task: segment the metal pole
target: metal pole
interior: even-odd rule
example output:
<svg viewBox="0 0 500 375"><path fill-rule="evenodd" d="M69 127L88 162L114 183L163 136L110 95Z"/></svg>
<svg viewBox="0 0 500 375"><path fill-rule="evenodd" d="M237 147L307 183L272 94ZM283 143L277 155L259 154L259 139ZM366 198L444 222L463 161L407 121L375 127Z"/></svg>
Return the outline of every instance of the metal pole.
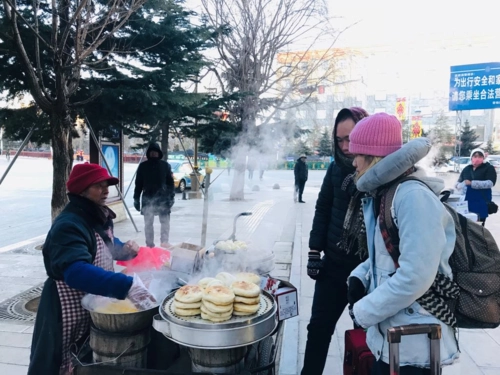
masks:
<svg viewBox="0 0 500 375"><path fill-rule="evenodd" d="M10 162L0 181L0 186L4 180L15 162L18 157L28 142L30 138L34 131L35 126L33 126L30 130L28 134L19 148L14 157Z"/></svg>
<svg viewBox="0 0 500 375"><path fill-rule="evenodd" d="M125 193L124 197L126 197L131 186L135 178L139 167L143 159L147 152L147 148L146 148L143 153L140 160L139 161L138 166L135 171L131 181Z"/></svg>
<svg viewBox="0 0 500 375"><path fill-rule="evenodd" d="M209 195L208 197L209 192L211 173L207 172L205 180L205 191L204 198L203 215L202 224L201 245L203 247L205 247L206 243L206 237L207 229L208 217L209 199Z"/></svg>
<svg viewBox="0 0 500 375"><path fill-rule="evenodd" d="M90 131L90 133L94 141L105 164L109 174L112 175L111 170L103 153L99 143L91 125L87 117L88 116L84 116ZM119 187L119 185L115 185L116 188L125 208L128 215L131 220L136 232L140 232L138 229L126 203L122 193Z"/></svg>

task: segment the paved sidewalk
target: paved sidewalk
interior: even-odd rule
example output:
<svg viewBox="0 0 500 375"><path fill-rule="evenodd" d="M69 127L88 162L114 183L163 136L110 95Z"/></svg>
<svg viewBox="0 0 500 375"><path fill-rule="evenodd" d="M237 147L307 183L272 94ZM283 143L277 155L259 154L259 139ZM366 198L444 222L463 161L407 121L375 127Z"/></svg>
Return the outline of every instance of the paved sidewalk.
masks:
<svg viewBox="0 0 500 375"><path fill-rule="evenodd" d="M307 334L307 325L310 318L312 302L314 291L314 281L307 276L306 267L309 248L308 247L309 235L314 214L314 205L319 189L306 189L305 199L308 204L298 206L291 281L299 290L299 316L287 321L285 328L285 335L283 339L285 344L281 359L283 364L279 370L279 375L294 375L299 374L303 364ZM452 366L448 366L443 369L443 375L500 375L500 327L493 330L473 330L461 329L459 335L459 341L461 352L460 361ZM333 375L343 375L344 333L347 329L352 329L352 322L346 309L339 321L331 342L324 374ZM493 234L498 244L500 244L500 215L492 215L487 219L486 226ZM495 197L496 204L500 204L500 199Z"/></svg>
<svg viewBox="0 0 500 375"><path fill-rule="evenodd" d="M236 235L237 239L248 241L256 248L273 250L276 258L273 276L287 279L290 273L291 255L295 230L295 207L292 203L292 187L282 187L278 190L271 189L274 183L265 181L259 184L260 191L252 191L252 185L247 183L244 202L231 202L227 199L229 186L221 186L214 189L214 197L210 204L207 237L207 245L218 239L227 239L232 231L234 215L244 211L252 211L252 216L238 218ZM12 246L0 250L0 303L13 297L44 282L46 278L41 251L34 248L44 242L42 238L36 238L33 242L25 241L18 247ZM29 359L33 322L20 320L4 319L0 310L0 375L26 375ZM188 242L196 244L200 244L203 206L203 200L181 200L181 194L177 194L171 220L170 243ZM115 224L115 234L122 240L134 239L141 245L145 244L142 216L133 210L133 216L141 232L136 233L130 219ZM155 221L155 235L159 237L159 221ZM26 235L29 237L29 227Z"/></svg>

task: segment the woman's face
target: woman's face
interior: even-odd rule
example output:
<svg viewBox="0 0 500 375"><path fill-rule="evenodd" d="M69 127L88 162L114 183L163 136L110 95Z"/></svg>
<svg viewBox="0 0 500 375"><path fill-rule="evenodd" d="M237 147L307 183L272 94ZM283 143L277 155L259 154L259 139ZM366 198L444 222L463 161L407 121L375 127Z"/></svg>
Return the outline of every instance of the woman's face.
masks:
<svg viewBox="0 0 500 375"><path fill-rule="evenodd" d="M484 156L479 152L475 152L477 153L474 153L471 159L471 162L474 167L478 167L480 165L484 162Z"/></svg>
<svg viewBox="0 0 500 375"><path fill-rule="evenodd" d="M353 162L353 166L356 168L356 172L359 174L366 172L369 168L371 164L373 158L371 156L363 155L355 155L354 158Z"/></svg>
<svg viewBox="0 0 500 375"><path fill-rule="evenodd" d="M99 205L104 205L109 193L108 186L108 181L105 181L89 186L81 195Z"/></svg>

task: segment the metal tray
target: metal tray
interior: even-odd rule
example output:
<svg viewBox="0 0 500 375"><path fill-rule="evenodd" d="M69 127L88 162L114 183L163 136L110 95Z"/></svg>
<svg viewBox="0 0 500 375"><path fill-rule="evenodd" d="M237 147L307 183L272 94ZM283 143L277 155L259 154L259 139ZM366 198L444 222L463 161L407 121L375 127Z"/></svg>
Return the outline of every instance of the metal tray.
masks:
<svg viewBox="0 0 500 375"><path fill-rule="evenodd" d="M174 342L189 347L203 349L226 349L249 345L266 337L274 331L278 323L277 314L277 307L272 295L262 290L259 312L249 316L234 316L226 322L214 323L203 319L199 316L189 317L177 317L173 311L175 291L165 298L160 307L160 313L153 318L153 328Z"/></svg>

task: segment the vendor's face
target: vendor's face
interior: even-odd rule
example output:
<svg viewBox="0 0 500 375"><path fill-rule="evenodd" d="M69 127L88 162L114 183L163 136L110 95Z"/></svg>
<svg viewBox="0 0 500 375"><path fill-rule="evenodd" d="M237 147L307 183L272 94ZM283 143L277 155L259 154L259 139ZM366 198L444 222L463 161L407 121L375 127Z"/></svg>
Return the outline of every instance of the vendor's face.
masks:
<svg viewBox="0 0 500 375"><path fill-rule="evenodd" d="M108 186L109 186L107 181L105 181L89 186L82 194L83 196L97 204L104 205L109 193Z"/></svg>
<svg viewBox="0 0 500 375"><path fill-rule="evenodd" d="M474 167L476 167L480 165L484 162L484 156L479 152L475 152L477 153L474 153L471 159L471 162Z"/></svg>
<svg viewBox="0 0 500 375"><path fill-rule="evenodd" d="M338 123L337 128L335 141L343 154L347 156L353 155L349 153L349 143L350 141L349 136L353 129L355 125L355 121L349 118Z"/></svg>
<svg viewBox="0 0 500 375"><path fill-rule="evenodd" d="M356 173L357 171L358 175L362 174L367 171L370 167L373 159L373 157L366 155L354 155L353 165L356 169Z"/></svg>

